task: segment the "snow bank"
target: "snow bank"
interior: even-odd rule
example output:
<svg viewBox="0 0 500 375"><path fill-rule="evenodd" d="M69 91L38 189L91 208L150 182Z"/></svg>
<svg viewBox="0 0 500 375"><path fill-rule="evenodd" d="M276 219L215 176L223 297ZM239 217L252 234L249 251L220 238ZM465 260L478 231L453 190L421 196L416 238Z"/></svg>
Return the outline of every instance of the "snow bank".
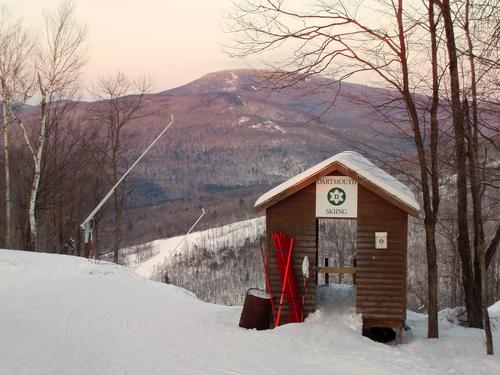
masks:
<svg viewBox="0 0 500 375"><path fill-rule="evenodd" d="M227 307L200 302L190 293L176 287L143 279L129 269L107 263L94 264L85 259L67 256L0 250L0 333L0 375L15 375L166 374L373 374L500 374L500 355L485 356L481 331L440 323L440 340L426 340L426 316L409 312L408 324L413 328L403 335L403 344L397 347L376 343L360 335L359 328L351 319L359 319L353 312L353 290L345 287L319 290L320 309L301 324L291 324L267 331L246 330L238 327L241 307ZM496 330L493 338L498 344L500 336Z"/></svg>
<svg viewBox="0 0 500 375"><path fill-rule="evenodd" d="M491 323L494 328L498 329L500 326L500 301L497 301L495 304L491 305L488 309L489 314Z"/></svg>
<svg viewBox="0 0 500 375"><path fill-rule="evenodd" d="M454 308L446 308L438 312L438 319L442 321L446 321L453 324L461 325L465 325L465 324L467 320L467 313L464 307L456 307Z"/></svg>
<svg viewBox="0 0 500 375"><path fill-rule="evenodd" d="M500 301L497 301L495 304L491 305L488 309L491 318L492 317L493 317L497 319L500 319Z"/></svg>
<svg viewBox="0 0 500 375"><path fill-rule="evenodd" d="M321 285L317 287L317 300L318 310L313 314L308 317L308 320L326 320L332 324L343 324L361 335L362 329L362 320L360 315L355 313L355 288L353 285L333 284L328 285Z"/></svg>
<svg viewBox="0 0 500 375"><path fill-rule="evenodd" d="M460 306L453 308L446 308L438 312L438 319L444 321L454 324L465 326L467 325L467 312L465 308ZM500 322L500 301L499 301L489 307L488 310L490 319L493 326L497 326Z"/></svg>

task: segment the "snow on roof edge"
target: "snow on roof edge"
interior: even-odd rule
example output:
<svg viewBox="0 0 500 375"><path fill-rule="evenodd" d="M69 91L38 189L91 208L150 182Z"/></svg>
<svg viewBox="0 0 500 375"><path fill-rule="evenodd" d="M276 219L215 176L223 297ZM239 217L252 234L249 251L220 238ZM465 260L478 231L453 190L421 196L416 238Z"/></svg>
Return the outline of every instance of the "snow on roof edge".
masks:
<svg viewBox="0 0 500 375"><path fill-rule="evenodd" d="M253 207L257 207L268 201L279 194L307 179L322 170L328 167L332 163L337 162L375 184L389 194L415 210L420 211L420 206L413 193L408 187L383 170L372 163L358 152L352 151L344 151L333 156L319 163L268 191L258 198Z"/></svg>

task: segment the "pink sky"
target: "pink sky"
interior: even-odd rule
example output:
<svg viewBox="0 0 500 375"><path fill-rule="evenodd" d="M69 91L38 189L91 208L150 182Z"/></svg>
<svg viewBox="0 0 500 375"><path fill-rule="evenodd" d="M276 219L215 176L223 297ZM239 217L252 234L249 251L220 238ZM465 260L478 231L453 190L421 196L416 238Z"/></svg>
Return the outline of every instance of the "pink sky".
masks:
<svg viewBox="0 0 500 375"><path fill-rule="evenodd" d="M133 78L148 74L152 78L155 86L153 91L161 91L185 84L210 72L233 68L250 67L248 62L231 58L222 52L222 45L229 43L230 36L224 33L224 13L232 10L231 0L74 0L76 20L87 26L89 33L87 44L89 60L84 69L81 95L83 99L88 96L87 88L100 77L112 74L119 70ZM43 31L43 12L56 10L61 0L4 0L3 4L11 8L15 17L21 17L29 28L41 36ZM294 9L307 8L311 0L287 0ZM260 60L263 56L251 60L251 67L262 67ZM366 77L356 77L355 82L364 83L368 81Z"/></svg>
<svg viewBox="0 0 500 375"><path fill-rule="evenodd" d="M244 62L226 56L220 48L226 37L223 32L224 21L223 14L230 6L230 0L81 0L76 2L76 17L79 22L87 25L89 33L88 42L89 59L84 71L84 85L87 86L101 76L111 74L119 70L132 77L149 74L155 82L155 90L159 91L187 83L209 72L230 68L247 66ZM15 16L22 17L26 25L39 33L43 28L42 17L43 10L55 10L60 0L9 0L6 5L11 7Z"/></svg>

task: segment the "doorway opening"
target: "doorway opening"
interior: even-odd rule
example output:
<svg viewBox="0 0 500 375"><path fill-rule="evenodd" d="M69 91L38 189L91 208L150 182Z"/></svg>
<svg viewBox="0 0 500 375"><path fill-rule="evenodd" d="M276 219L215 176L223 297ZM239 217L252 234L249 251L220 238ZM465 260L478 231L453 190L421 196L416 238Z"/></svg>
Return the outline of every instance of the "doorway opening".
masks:
<svg viewBox="0 0 500 375"><path fill-rule="evenodd" d="M355 276L354 272L356 252L357 219L343 219L319 218L317 223L318 227L318 243L317 266L321 271L324 267L336 272L317 272L317 285L332 284L330 283L353 285L355 281Z"/></svg>

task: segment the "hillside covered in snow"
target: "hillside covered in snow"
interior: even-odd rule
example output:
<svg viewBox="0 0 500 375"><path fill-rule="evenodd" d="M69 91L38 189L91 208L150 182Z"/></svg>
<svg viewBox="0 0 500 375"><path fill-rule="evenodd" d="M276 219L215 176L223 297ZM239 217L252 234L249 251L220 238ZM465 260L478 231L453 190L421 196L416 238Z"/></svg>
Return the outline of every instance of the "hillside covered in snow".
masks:
<svg viewBox="0 0 500 375"><path fill-rule="evenodd" d="M320 291L318 310L302 324L291 324L269 331L246 330L238 327L241 308L203 303L184 289L144 279L128 268L108 263L96 264L83 258L60 255L0 250L0 332L0 375L69 374L259 374L414 374L500 374L500 355L488 356L484 354L482 331L453 325L444 316L440 324L441 339L429 340L425 338L427 321L424 315L409 312L407 323L412 329L404 333L402 345L396 346L376 343L360 335L359 317L355 314L351 286L329 287ZM500 323L500 307L499 302L490 309L495 327ZM498 348L500 332L495 328L494 339Z"/></svg>
<svg viewBox="0 0 500 375"><path fill-rule="evenodd" d="M243 304L245 292L250 287L264 287L263 271L259 250L259 242L264 242L265 230L265 217L260 217L232 223L227 225L194 232L186 236L182 235L164 239L161 239L122 250L126 255L124 259L126 264L131 267L141 276L152 280L167 282L187 289L193 292L204 301L228 305Z"/></svg>
<svg viewBox="0 0 500 375"><path fill-rule="evenodd" d="M127 265L135 267L138 274L147 278L154 279L159 270L163 265L174 257L182 253L190 253L198 249L205 249L208 251L215 252L225 247L237 247L242 245L246 241L254 242L261 238L265 230L265 217L254 218L229 224L224 226L212 228L206 230L193 232L186 236L182 235L153 241L134 248L125 249L129 254L126 259ZM150 258L146 260L141 259L140 253L146 249L150 249Z"/></svg>

